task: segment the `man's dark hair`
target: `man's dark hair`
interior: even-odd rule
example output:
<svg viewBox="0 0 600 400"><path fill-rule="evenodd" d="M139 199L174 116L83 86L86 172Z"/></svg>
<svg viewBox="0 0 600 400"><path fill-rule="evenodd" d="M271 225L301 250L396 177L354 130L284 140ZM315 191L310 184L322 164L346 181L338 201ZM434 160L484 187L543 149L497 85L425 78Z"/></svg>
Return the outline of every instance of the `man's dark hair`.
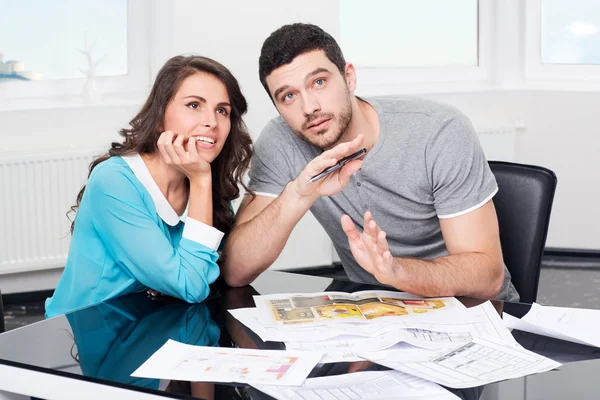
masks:
<svg viewBox="0 0 600 400"><path fill-rule="evenodd" d="M300 23L285 25L275 31L267 38L263 44L259 60L259 77L262 84L270 98L271 96L266 81L266 77L276 69L282 66L290 63L299 55L312 51L319 50L323 50L328 59L335 65L343 76L345 72L345 59L339 46L333 37L316 25Z"/></svg>

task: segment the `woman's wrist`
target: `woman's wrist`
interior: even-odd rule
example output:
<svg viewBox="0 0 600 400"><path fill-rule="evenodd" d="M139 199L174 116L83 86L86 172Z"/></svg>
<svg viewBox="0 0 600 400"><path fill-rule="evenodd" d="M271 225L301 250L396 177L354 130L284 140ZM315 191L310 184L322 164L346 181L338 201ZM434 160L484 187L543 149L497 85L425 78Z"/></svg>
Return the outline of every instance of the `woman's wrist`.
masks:
<svg viewBox="0 0 600 400"><path fill-rule="evenodd" d="M190 186L196 186L205 188L207 187L211 187L212 185L212 177L210 173L208 174L200 174L189 178L190 182Z"/></svg>

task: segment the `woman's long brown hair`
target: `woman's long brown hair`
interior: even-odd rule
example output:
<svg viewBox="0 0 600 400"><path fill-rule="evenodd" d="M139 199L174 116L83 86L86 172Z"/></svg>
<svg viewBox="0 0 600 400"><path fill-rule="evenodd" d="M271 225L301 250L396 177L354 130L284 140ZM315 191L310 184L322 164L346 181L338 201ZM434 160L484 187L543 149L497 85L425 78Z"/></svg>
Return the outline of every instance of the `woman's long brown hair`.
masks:
<svg viewBox="0 0 600 400"><path fill-rule="evenodd" d="M247 192L252 193L243 182L243 175L247 171L252 153L252 140L242 119L247 110L247 103L235 78L227 68L212 59L198 56L176 56L167 61L158 74L148 98L139 112L129 123L130 128L120 129L119 134L124 138L122 142L113 142L107 153L94 160L90 165L89 170L90 175L96 166L111 157L138 154L154 154L158 152L157 141L162 132L166 108L185 79L198 72L208 73L219 79L226 87L231 102L231 130L221 152L211 164L213 191L213 219L214 227L225 233L229 232L233 226L234 216L229 206L231 201L240 196L238 184L242 185ZM77 195L76 202L69 213L77 211L85 192L85 185ZM71 234L74 229L76 220L71 223Z"/></svg>

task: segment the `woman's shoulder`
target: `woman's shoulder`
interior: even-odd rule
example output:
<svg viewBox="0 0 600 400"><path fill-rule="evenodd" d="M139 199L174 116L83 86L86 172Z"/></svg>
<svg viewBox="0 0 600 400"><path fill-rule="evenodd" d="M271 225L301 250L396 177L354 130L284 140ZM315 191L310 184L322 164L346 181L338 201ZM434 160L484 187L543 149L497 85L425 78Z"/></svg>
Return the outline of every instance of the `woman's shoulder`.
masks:
<svg viewBox="0 0 600 400"><path fill-rule="evenodd" d="M93 170L88 180L87 186L106 189L111 188L113 189L122 188L124 184L127 187L133 186L137 187L138 182L134 174L129 166L121 156L113 156L99 163Z"/></svg>

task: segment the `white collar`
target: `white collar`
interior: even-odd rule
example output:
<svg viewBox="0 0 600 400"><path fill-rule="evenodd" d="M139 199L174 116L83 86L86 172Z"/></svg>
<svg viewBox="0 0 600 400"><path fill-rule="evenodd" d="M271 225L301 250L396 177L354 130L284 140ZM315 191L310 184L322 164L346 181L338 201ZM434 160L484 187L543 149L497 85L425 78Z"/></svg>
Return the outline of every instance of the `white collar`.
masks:
<svg viewBox="0 0 600 400"><path fill-rule="evenodd" d="M189 204L189 200L182 215L178 216L156 183L142 158L139 154L127 156L120 156L129 166L136 177L149 193L154 203L158 215L164 222L171 226L175 226L181 221L185 222L187 215Z"/></svg>

